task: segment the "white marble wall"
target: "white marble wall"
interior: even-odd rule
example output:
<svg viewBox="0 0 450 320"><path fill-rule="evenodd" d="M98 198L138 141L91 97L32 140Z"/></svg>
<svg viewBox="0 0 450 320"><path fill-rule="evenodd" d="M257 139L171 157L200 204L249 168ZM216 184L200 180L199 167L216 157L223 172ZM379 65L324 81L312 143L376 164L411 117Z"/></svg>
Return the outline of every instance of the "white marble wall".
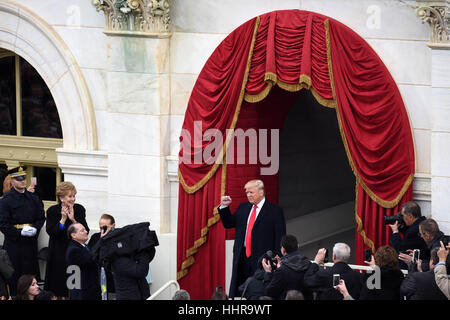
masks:
<svg viewBox="0 0 450 320"><path fill-rule="evenodd" d="M417 196L424 205L424 214L432 213L450 231L448 193L450 186L449 148L450 144L449 111L449 51L432 51L427 45L431 28L415 16L415 0L249 0L245 1L173 0L171 10L173 32L171 38L159 39L139 37L108 36L103 33L105 14L96 11L88 0L68 0L63 2L56 0L22 0L10 2L24 6L52 28L64 41L67 48L74 57L88 88L95 115L99 150L77 150L76 142L71 151L60 151L61 165L66 171L66 180L73 180L79 189L78 200L89 208L89 223L96 226L100 213L109 212L115 216L119 226L148 219L160 236L163 250L167 258L158 257L153 263L154 288L163 281L175 278L177 196L176 159L179 149L178 139L190 93L204 64L217 45L235 28L257 15L280 9L299 9L313 11L332 17L349 26L366 39L379 55L391 72L399 87L409 113L416 147ZM62 126L70 114L69 102L63 112ZM0 26L15 22L0 20ZM76 131L72 129L65 131L66 136Z"/></svg>
<svg viewBox="0 0 450 320"><path fill-rule="evenodd" d="M433 109L432 120L431 145L431 170L432 180L431 185L432 191L431 195L432 201L432 216L438 221L441 228L446 234L450 234L450 215L449 211L450 205L450 199L449 195L450 189L450 95L450 48L433 48L432 53L432 105Z"/></svg>

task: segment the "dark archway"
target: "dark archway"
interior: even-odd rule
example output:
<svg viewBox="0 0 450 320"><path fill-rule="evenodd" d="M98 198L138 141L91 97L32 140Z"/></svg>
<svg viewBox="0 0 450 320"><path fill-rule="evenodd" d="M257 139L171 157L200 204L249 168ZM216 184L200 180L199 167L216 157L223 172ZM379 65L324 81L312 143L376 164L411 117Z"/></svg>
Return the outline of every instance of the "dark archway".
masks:
<svg viewBox="0 0 450 320"><path fill-rule="evenodd" d="M280 142L279 197L279 204L284 210L287 227L287 233L295 235L300 242L302 253L313 259L319 247L325 247L331 250L334 241L346 242L354 249L356 223L354 217L355 178L349 165L344 146L341 139L335 110L321 106L308 90L302 90L297 99L289 111L281 131Z"/></svg>

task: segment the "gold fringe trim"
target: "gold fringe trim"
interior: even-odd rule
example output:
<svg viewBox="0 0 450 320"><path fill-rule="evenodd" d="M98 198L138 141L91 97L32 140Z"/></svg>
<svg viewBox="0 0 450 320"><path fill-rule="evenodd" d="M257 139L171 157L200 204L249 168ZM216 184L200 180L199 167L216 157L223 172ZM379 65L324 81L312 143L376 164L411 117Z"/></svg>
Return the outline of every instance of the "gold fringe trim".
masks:
<svg viewBox="0 0 450 320"><path fill-rule="evenodd" d="M253 95L246 93L245 92L244 100L250 103L255 103L264 100L267 96L271 90L273 85L271 82L268 82L265 88L259 93L255 95Z"/></svg>
<svg viewBox="0 0 450 320"><path fill-rule="evenodd" d="M290 84L282 81L278 79L277 75L271 72L267 72L265 75L264 80L267 84L266 86L260 93L253 95L246 93L244 97L245 101L251 103L256 103L261 101L267 97L271 90L274 85L277 85L281 88L287 91L292 92L296 92L305 89L310 90L317 102L321 105L325 107L332 108L336 108L336 101L323 98L319 94L312 86L312 82L310 77L305 74L302 74L298 84Z"/></svg>
<svg viewBox="0 0 450 320"><path fill-rule="evenodd" d="M264 81L269 81L273 83L274 85L278 80L278 78L276 74L272 72L269 72L265 73Z"/></svg>
<svg viewBox="0 0 450 320"><path fill-rule="evenodd" d="M366 236L364 229L363 223L361 219L358 215L357 213L358 203L358 182L356 182L355 187L355 218L357 226L357 231L361 236L363 239L365 245L369 247L372 251L373 255L375 253L376 249L374 244L372 240Z"/></svg>
<svg viewBox="0 0 450 320"><path fill-rule="evenodd" d="M191 194L195 193L197 191L203 187L214 175L219 167L220 164L216 163L215 163L211 169L199 182L192 186L187 185L183 177L180 169L178 167L178 175L179 181L186 193Z"/></svg>
<svg viewBox="0 0 450 320"><path fill-rule="evenodd" d="M403 186L398 194L395 199L389 201L382 199L378 196L371 190L367 187L365 183L358 173L352 159L345 134L341 120L340 112L338 107L335 108L338 122L339 129L341 136L345 149L350 166L356 178L357 183L359 183L372 200L376 202L379 205L385 208L392 208L398 205L404 194L407 190L412 182L415 174L410 174L404 183ZM327 56L330 82L332 90L333 96L336 106L338 105L337 100L334 82L333 70L332 66L331 55L330 36L329 29L329 21L327 18L324 22L326 34Z"/></svg>
<svg viewBox="0 0 450 320"><path fill-rule="evenodd" d="M323 106L329 108L335 108L337 107L336 102L337 101L333 100L326 99L319 95L315 89L311 87L310 90L317 102Z"/></svg>
<svg viewBox="0 0 450 320"><path fill-rule="evenodd" d="M312 81L310 77L309 76L305 74L301 74L299 80L299 82L304 88L309 90L310 89L312 85Z"/></svg>
<svg viewBox="0 0 450 320"><path fill-rule="evenodd" d="M182 261L181 270L177 274L177 281L188 274L188 268L195 263L195 259L193 256L203 244L205 244L207 240L207 235L210 228L220 220L220 216L218 212L219 205L214 208L212 217L208 219L207 224L201 231L201 237L194 242L194 246L186 250L186 260ZM237 106L231 126L231 132L234 131L244 96L246 83L247 83L254 46L260 22L260 17L258 16L255 23L252 40L248 56L246 69ZM225 153L223 149L219 159L222 158L223 162L222 166L221 185L221 196L225 196L226 182L226 169L227 165L226 158L226 149L233 134L229 134L224 145ZM182 176L179 169L180 184L182 180ZM202 186L198 188L194 192L200 189L207 182L205 181ZM215 173L219 165L217 163L213 166L217 166L214 172ZM184 190L189 193L194 193L187 191L183 184ZM212 172L213 168L208 175ZM189 188L195 188L187 186Z"/></svg>

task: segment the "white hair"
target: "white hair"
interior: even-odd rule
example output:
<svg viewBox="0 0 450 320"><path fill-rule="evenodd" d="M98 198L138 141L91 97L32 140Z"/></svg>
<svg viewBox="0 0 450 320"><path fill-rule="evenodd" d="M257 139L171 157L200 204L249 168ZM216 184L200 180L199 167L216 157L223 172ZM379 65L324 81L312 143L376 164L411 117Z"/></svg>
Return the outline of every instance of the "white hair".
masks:
<svg viewBox="0 0 450 320"><path fill-rule="evenodd" d="M341 261L346 262L349 260L351 251L350 247L346 244L344 243L336 243L333 248L333 254L335 255L336 259L337 260Z"/></svg>

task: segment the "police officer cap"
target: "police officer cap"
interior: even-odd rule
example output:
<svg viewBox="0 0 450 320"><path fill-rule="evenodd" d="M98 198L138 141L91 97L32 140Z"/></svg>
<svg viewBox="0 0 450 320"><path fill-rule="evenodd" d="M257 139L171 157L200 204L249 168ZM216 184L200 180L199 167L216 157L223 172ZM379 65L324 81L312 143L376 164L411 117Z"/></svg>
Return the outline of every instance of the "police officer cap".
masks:
<svg viewBox="0 0 450 320"><path fill-rule="evenodd" d="M24 166L20 166L22 167L17 167L12 169L8 171L8 174L13 178L17 180L24 180L26 177L26 167Z"/></svg>

